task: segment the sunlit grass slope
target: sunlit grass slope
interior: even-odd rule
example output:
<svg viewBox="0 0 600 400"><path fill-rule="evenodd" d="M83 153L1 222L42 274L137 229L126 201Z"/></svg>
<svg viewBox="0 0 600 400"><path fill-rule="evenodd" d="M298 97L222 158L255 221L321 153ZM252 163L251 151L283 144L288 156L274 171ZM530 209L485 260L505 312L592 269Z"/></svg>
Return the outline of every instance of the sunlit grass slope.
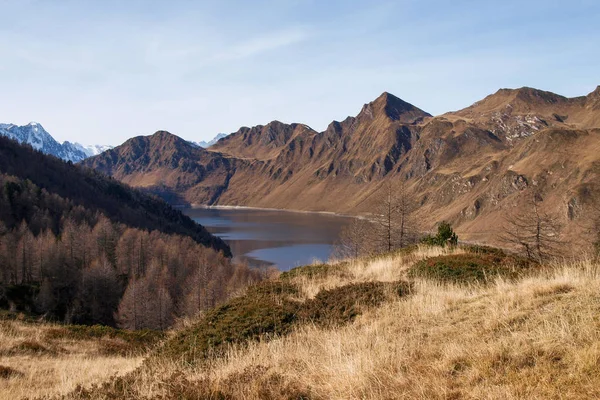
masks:
<svg viewBox="0 0 600 400"><path fill-rule="evenodd" d="M160 333L147 331L129 332L104 327L64 326L33 321L10 313L2 313L0 317L0 399L41 398L53 397L71 392L79 386L84 387L105 381L116 375L129 372L140 366L145 354L164 336Z"/></svg>
<svg viewBox="0 0 600 400"><path fill-rule="evenodd" d="M103 399L108 398L283 399L526 399L600 398L600 267L592 262L572 262L540 267L489 249L453 249L419 248L382 257L308 266L283 274L276 280L249 289L246 294L209 313L190 326L179 331L134 372L87 390L75 390L67 398Z"/></svg>

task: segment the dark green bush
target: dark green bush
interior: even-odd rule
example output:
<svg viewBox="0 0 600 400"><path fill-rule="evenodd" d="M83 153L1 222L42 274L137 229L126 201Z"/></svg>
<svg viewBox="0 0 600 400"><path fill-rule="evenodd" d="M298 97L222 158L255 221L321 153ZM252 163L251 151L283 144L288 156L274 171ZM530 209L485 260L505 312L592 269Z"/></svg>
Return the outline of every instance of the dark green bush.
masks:
<svg viewBox="0 0 600 400"><path fill-rule="evenodd" d="M39 285L33 284L19 284L17 285L0 285L0 309L7 309L12 306L13 311L30 313L35 310L34 301L35 297L39 291Z"/></svg>
<svg viewBox="0 0 600 400"><path fill-rule="evenodd" d="M502 253L489 252L481 254L462 254L433 257L419 262L414 265L409 272L409 277L419 277L454 283L470 283L475 282L484 283L492 281L495 277L500 276L510 279L515 279L537 267L537 264L531 262L525 259L506 255Z"/></svg>
<svg viewBox="0 0 600 400"><path fill-rule="evenodd" d="M322 326L337 325L349 322L368 308L377 306L390 296L404 296L410 293L410 286L404 282L385 283L381 282L358 283L320 292L315 298L303 302L293 299L300 294L296 286L286 281L263 282L247 291L246 295L231 300L226 304L208 312L202 319L191 328L181 332L162 347L157 353L172 359L182 359L190 363L200 361L210 354L218 354L230 343L241 343L275 335L286 335L296 326L308 323L314 323Z"/></svg>
<svg viewBox="0 0 600 400"><path fill-rule="evenodd" d="M378 306L386 300L391 295L401 297L410 293L411 289L410 285L406 282L364 282L351 284L328 290L324 290L320 292L312 299L306 301L303 306L300 312L300 316L302 320L326 326L335 325L339 325L350 322L357 316L361 314L366 309Z"/></svg>
<svg viewBox="0 0 600 400"><path fill-rule="evenodd" d="M210 353L217 353L222 350L223 346L232 343L239 343L249 340L255 340L265 335L279 335L288 333L296 319L301 303L290 299L290 296L297 295L298 291L294 285L284 282L277 281L263 283L249 289L246 295L233 299L221 306L210 311L197 323L193 327L182 332L166 343L159 353L172 358L181 358L190 361L201 359Z"/></svg>

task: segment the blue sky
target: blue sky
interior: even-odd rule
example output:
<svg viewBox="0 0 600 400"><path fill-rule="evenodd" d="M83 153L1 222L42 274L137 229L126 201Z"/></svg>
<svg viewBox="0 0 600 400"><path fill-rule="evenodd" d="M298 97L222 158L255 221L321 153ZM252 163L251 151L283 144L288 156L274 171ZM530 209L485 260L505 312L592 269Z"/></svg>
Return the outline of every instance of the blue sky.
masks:
<svg viewBox="0 0 600 400"><path fill-rule="evenodd" d="M600 84L600 0L544 1L351 1L282 0L230 1L147 1L0 0L0 86L3 94L0 104L0 122L23 124L33 120L42 124L55 138L90 144L119 144L131 137L164 129L190 140L210 139L216 134L275 120L304 123L322 131L330 121L357 114L361 106L386 90L434 114L463 108L503 87L531 86L569 96L585 95Z"/></svg>

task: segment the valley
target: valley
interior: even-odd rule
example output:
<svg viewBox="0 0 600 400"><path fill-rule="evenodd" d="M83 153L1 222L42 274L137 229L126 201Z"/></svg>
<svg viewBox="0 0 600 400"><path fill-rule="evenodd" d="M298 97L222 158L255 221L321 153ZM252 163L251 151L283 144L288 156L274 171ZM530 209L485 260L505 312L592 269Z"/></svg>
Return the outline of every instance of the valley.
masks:
<svg viewBox="0 0 600 400"><path fill-rule="evenodd" d="M532 88L502 89L467 108L434 117L387 92L363 106L358 116L332 122L324 132L317 132L302 124L287 124L275 121L263 126L243 128L223 138L208 149L197 148L167 131L131 139L119 147L83 161L85 165L162 197L173 204L244 206L309 211L327 211L368 216L372 213L379 191L387 184L403 185L419 206L416 212L423 232L431 230L442 220L450 221L467 241L496 244L505 218L534 194L540 198L543 209L560 219L566 239L588 234L585 215L597 206L600 177L600 87L586 96L570 98Z"/></svg>
<svg viewBox="0 0 600 400"><path fill-rule="evenodd" d="M8 138L0 138L0 319L0 397L66 399L297 399L398 398L422 399L475 398L589 398L598 397L598 257L600 134L598 115L600 90L576 99L527 88L500 91L463 110L434 117L388 93L365 105L357 116L333 123L320 134L303 124L273 123L237 131L205 149L165 131L133 139L74 165Z"/></svg>
<svg viewBox="0 0 600 400"><path fill-rule="evenodd" d="M0 88L0 400L600 400L600 53L600 1L345 1L0 1Z"/></svg>

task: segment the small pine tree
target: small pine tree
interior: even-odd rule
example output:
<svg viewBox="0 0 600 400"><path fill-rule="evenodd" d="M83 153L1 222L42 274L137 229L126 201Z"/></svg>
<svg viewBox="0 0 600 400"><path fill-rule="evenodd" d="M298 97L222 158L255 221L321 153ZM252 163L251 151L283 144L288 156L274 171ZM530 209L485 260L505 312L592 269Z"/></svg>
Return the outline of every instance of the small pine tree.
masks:
<svg viewBox="0 0 600 400"><path fill-rule="evenodd" d="M443 220L438 226L438 230L437 235L433 236L429 235L425 237L422 241L423 243L428 245L445 247L446 245L453 246L458 245L458 238L457 234L453 230L451 224Z"/></svg>

